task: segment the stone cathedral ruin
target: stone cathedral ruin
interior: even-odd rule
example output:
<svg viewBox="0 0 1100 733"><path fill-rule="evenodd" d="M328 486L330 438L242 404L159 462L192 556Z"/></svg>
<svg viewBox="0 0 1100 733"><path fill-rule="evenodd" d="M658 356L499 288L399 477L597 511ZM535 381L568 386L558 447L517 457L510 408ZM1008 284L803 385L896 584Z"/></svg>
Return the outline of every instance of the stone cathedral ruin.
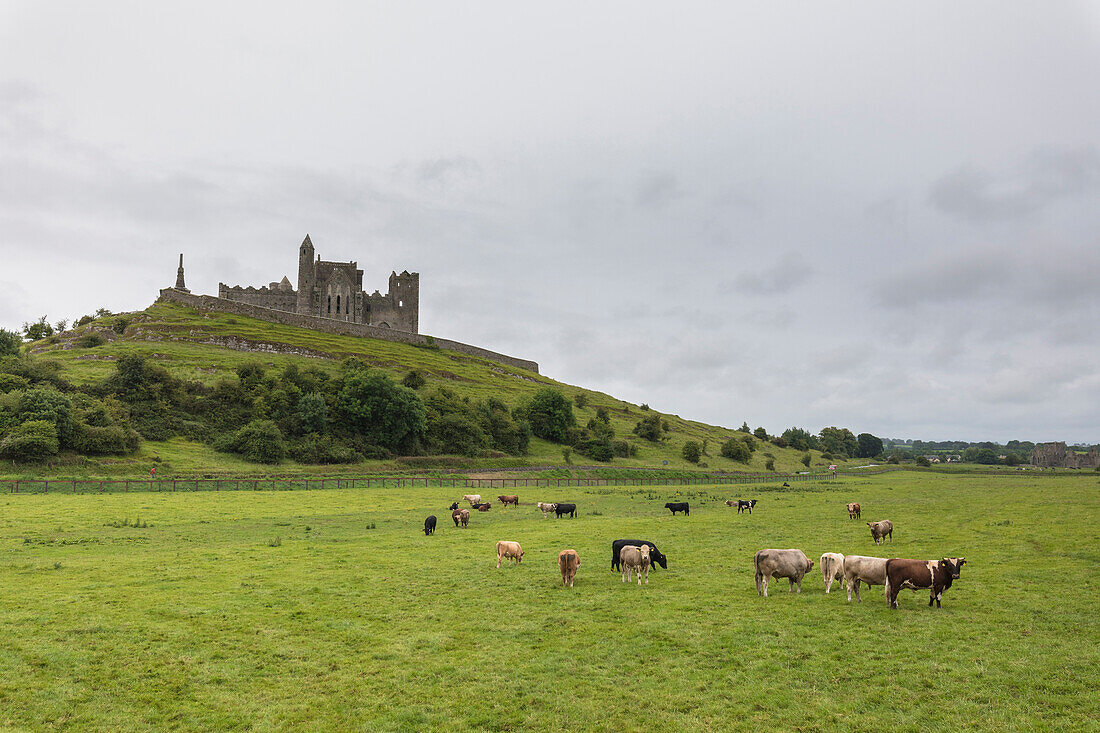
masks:
<svg viewBox="0 0 1100 733"><path fill-rule="evenodd" d="M459 342L419 334L419 272L391 271L387 293L383 294L376 290L371 295L363 290L363 270L358 269L355 261L344 262L326 261L319 258L307 233L299 249L297 290L285 275L281 280L262 287L218 285L218 297L192 294L185 284L183 257L181 253L175 287L161 289L159 299L203 310L237 314L279 324L302 327L324 332L402 342L466 354L534 372L539 371L537 362L518 358Z"/></svg>

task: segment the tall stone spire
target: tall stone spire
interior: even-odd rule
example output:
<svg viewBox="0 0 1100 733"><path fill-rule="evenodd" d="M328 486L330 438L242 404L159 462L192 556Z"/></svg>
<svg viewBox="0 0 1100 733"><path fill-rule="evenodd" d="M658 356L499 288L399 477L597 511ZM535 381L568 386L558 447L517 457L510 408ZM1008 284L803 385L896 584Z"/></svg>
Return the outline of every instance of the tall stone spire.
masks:
<svg viewBox="0 0 1100 733"><path fill-rule="evenodd" d="M189 289L186 288L185 284L183 260L183 255L181 252L179 266L177 272L177 277L174 289L189 293Z"/></svg>

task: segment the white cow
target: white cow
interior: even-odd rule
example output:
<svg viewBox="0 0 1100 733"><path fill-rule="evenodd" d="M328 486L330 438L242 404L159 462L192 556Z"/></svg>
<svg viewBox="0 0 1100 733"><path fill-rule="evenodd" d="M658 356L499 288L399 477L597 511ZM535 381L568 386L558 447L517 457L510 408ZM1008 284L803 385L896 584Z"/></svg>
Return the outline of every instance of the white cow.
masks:
<svg viewBox="0 0 1100 733"><path fill-rule="evenodd" d="M627 583L631 576L631 570L635 573L639 585L642 584L642 576L645 575L645 583L648 584L648 573L650 565L650 547L647 543L640 546L626 545L620 549L620 559L622 570L622 581Z"/></svg>
<svg viewBox="0 0 1100 733"><path fill-rule="evenodd" d="M463 499L469 502L471 506L475 506L481 502L481 495L472 494L470 495L464 495Z"/></svg>
<svg viewBox="0 0 1100 733"><path fill-rule="evenodd" d="M842 553L826 553L820 555L820 565L822 572L825 585L825 592L828 594L831 590L831 586L836 579L843 578L845 557Z"/></svg>
<svg viewBox="0 0 1100 733"><path fill-rule="evenodd" d="M557 505L556 503L537 502L537 508L542 511L545 519L549 513L554 511Z"/></svg>
<svg viewBox="0 0 1100 733"><path fill-rule="evenodd" d="M848 601L851 601L854 587L856 601L861 602L859 590L861 581L869 585L886 585L886 558L852 555L847 555L844 559L843 567L844 583L847 587Z"/></svg>

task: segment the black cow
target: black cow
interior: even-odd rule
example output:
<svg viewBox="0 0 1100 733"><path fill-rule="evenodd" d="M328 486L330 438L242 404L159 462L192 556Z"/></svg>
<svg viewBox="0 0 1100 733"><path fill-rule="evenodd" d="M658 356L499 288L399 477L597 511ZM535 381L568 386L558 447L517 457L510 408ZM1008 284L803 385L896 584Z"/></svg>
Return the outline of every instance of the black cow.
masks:
<svg viewBox="0 0 1100 733"><path fill-rule="evenodd" d="M742 500L738 500L738 505L737 509L738 513L743 513L746 509L751 515L753 507L756 505L757 501L755 499L750 501Z"/></svg>
<svg viewBox="0 0 1100 733"><path fill-rule="evenodd" d="M448 509L451 511L453 511L459 508L458 502L454 502Z"/></svg>
<svg viewBox="0 0 1100 733"><path fill-rule="evenodd" d="M557 518L561 518L565 514L569 514L574 519L576 515L576 504L570 503L558 503L556 506L555 511Z"/></svg>
<svg viewBox="0 0 1100 733"><path fill-rule="evenodd" d="M655 566L658 564L663 568L667 570L667 557L658 550L654 543L647 541L624 539L613 540L612 547L612 570L620 570L620 554L622 546L631 545L640 546L644 544L649 545L651 549L650 553L651 565Z"/></svg>
<svg viewBox="0 0 1100 733"><path fill-rule="evenodd" d="M689 506L688 502L670 502L665 504L665 508L670 510L674 516L679 511L683 511L687 516L689 513Z"/></svg>
<svg viewBox="0 0 1100 733"><path fill-rule="evenodd" d="M436 528L437 519L435 515L431 515L427 517L424 523L424 531L425 535L429 535L433 534Z"/></svg>

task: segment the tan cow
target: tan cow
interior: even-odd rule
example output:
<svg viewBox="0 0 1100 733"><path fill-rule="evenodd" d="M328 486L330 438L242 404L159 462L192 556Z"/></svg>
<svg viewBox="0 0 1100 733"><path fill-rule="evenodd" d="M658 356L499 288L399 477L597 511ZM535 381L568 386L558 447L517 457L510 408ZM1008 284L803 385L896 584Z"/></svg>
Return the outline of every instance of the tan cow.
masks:
<svg viewBox="0 0 1100 733"><path fill-rule="evenodd" d="M872 537L875 544L885 544L885 538L889 537L892 544L892 522L889 520L882 520L880 521L867 523L871 530Z"/></svg>
<svg viewBox="0 0 1100 733"><path fill-rule="evenodd" d="M847 503L847 508L849 515L851 519L859 519L861 516L861 512L860 503Z"/></svg>
<svg viewBox="0 0 1100 733"><path fill-rule="evenodd" d="M468 525L470 514L469 510L465 509L456 509L452 511L452 518L457 528L460 524L465 529Z"/></svg>
<svg viewBox="0 0 1100 733"><path fill-rule="evenodd" d="M820 557L820 565L822 572L825 585L825 590L826 594L830 593L833 582L838 578L843 578L843 569L845 561L845 555L838 553L823 553Z"/></svg>
<svg viewBox="0 0 1100 733"><path fill-rule="evenodd" d="M886 585L886 558L852 555L846 555L843 566L844 582L847 588L848 601L851 601L854 588L857 602L861 602L860 593L860 582L870 585Z"/></svg>
<svg viewBox="0 0 1100 733"><path fill-rule="evenodd" d="M556 503L537 502L537 508L542 511L545 519L547 518L548 514L556 509Z"/></svg>
<svg viewBox="0 0 1100 733"><path fill-rule="evenodd" d="M498 541L496 546L498 562L496 567L500 569L503 559L511 559L514 565L520 563L524 552L518 542L504 541Z"/></svg>
<svg viewBox="0 0 1100 733"><path fill-rule="evenodd" d="M558 558L558 562L562 577L563 586L573 587L575 577L579 563L579 557L576 551L572 549L567 549L560 552Z"/></svg>
<svg viewBox="0 0 1100 733"><path fill-rule="evenodd" d="M642 576L645 575L645 583L648 584L648 573L650 565L650 546L643 543L640 547L635 545L624 545L620 551L620 561L622 569L622 582L628 582L633 571L638 580L638 585L642 584Z"/></svg>
<svg viewBox="0 0 1100 733"><path fill-rule="evenodd" d="M464 500L468 501L471 506L472 507L481 502L481 495L472 494L474 495L464 495L463 498Z"/></svg>
<svg viewBox="0 0 1100 733"><path fill-rule="evenodd" d="M801 590L801 582L806 573L812 570L813 563L800 549L763 549L754 555L755 578L758 594L767 597L768 584L772 577L789 579L789 592L793 592L797 582L799 594Z"/></svg>

